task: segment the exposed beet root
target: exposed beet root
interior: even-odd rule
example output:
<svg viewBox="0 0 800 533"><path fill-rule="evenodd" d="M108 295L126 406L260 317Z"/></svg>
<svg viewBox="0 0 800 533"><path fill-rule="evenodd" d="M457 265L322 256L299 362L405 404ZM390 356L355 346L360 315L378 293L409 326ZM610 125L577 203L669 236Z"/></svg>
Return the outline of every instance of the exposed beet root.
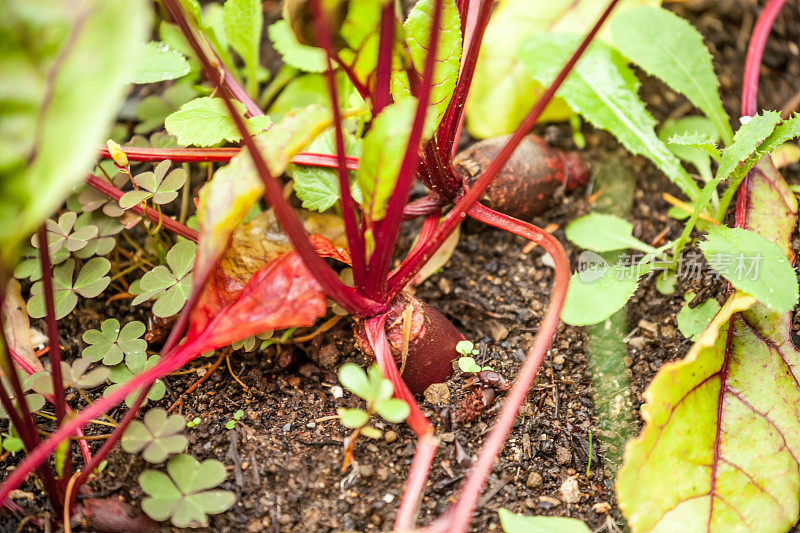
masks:
<svg viewBox="0 0 800 533"><path fill-rule="evenodd" d="M160 530L160 525L138 510L121 500L110 498L90 498L83 501L83 513L88 523L87 530L109 533L143 532L155 532Z"/></svg>
<svg viewBox="0 0 800 533"><path fill-rule="evenodd" d="M394 357L399 367L403 369L402 377L412 394L422 394L430 384L444 382L452 372L452 361L457 357L456 344L464 338L457 329L439 312L424 302L406 293L402 293L398 297L394 305L387 315L386 324L386 334ZM409 313L405 310L410 306L411 326L408 344L408 353L403 364L403 317ZM366 354L374 355L368 342L361 322L356 322L355 331L359 346Z"/></svg>
<svg viewBox="0 0 800 533"><path fill-rule="evenodd" d="M568 191L588 182L589 168L578 152L564 152L550 147L540 138L534 135L528 135L522 141L493 183L489 186L484 197L486 206L519 219L528 220L544 211L559 187L565 186ZM458 154L453 161L453 167L457 174L469 184L473 182L496 156L510 136L503 136L478 142Z"/></svg>

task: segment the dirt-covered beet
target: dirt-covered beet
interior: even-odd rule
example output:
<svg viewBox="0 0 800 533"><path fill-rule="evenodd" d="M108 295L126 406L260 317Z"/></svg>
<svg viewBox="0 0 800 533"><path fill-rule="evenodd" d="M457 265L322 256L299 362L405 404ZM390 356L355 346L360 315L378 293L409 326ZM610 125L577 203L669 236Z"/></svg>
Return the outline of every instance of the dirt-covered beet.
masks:
<svg viewBox="0 0 800 533"><path fill-rule="evenodd" d="M488 207L522 220L530 220L535 216L541 214L549 206L557 190L561 187L571 190L587 182L589 175L589 168L578 152L565 152L548 146L542 139L535 135L529 135L524 138L498 176L485 192L484 201ZM472 183L497 155L510 136L503 136L478 142L461 152L454 158L453 167L457 174L468 183Z"/></svg>

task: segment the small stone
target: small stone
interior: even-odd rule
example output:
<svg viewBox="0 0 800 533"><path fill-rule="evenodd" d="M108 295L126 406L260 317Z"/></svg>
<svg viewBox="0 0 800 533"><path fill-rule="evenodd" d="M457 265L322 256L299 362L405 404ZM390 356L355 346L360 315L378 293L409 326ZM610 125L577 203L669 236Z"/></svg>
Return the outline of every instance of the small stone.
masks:
<svg viewBox="0 0 800 533"><path fill-rule="evenodd" d="M341 357L341 353L334 344L330 343L321 347L318 351L315 359L321 368L328 370L334 369L337 365Z"/></svg>
<svg viewBox="0 0 800 533"><path fill-rule="evenodd" d="M638 327L643 330L650 333L654 336L657 334L658 328L654 322L642 319L638 323Z"/></svg>
<svg viewBox="0 0 800 533"><path fill-rule="evenodd" d="M330 388L330 392L331 394L335 399L342 398L344 393L342 387L335 385Z"/></svg>
<svg viewBox="0 0 800 533"><path fill-rule="evenodd" d="M528 476L526 482L526 486L529 488L536 488L540 486L543 482L543 477L537 472L531 472Z"/></svg>
<svg viewBox="0 0 800 533"><path fill-rule="evenodd" d="M646 339L642 336L636 336L631 338L628 342L629 346L636 349L641 349L645 346L646 342Z"/></svg>
<svg viewBox="0 0 800 533"><path fill-rule="evenodd" d="M553 357L553 364L556 365L563 365L565 361L565 357L563 355L559 354Z"/></svg>
<svg viewBox="0 0 800 533"><path fill-rule="evenodd" d="M442 276L439 280L438 283L439 290L446 295L450 294L452 291L452 284L447 277Z"/></svg>
<svg viewBox="0 0 800 533"><path fill-rule="evenodd" d="M443 433L439 436L441 441L450 443L454 441L455 440L455 436L453 432L445 432L447 433Z"/></svg>
<svg viewBox="0 0 800 533"><path fill-rule="evenodd" d="M489 325L489 332L493 340L497 342L504 340L508 336L509 332L507 328L504 325L497 321L490 321L488 327Z"/></svg>
<svg viewBox="0 0 800 533"><path fill-rule="evenodd" d="M524 503L528 508L533 509L536 505L536 500L535 500L532 498L526 498L524 501Z"/></svg>
<svg viewBox="0 0 800 533"><path fill-rule="evenodd" d="M561 446L556 446L556 460L558 464L565 465L571 462L572 458L572 454L569 449Z"/></svg>
<svg viewBox="0 0 800 533"><path fill-rule="evenodd" d="M571 504L576 503L580 500L581 496L580 489L576 477L568 477L561 485L559 489L562 499L566 502Z"/></svg>
<svg viewBox="0 0 800 533"><path fill-rule="evenodd" d="M668 325L662 325L660 329L661 336L666 339L671 339L677 336L677 330L673 326L666 324Z"/></svg>
<svg viewBox="0 0 800 533"><path fill-rule="evenodd" d="M382 500L388 504L392 503L394 501L395 497L395 495L390 493L386 493L382 498Z"/></svg>
<svg viewBox="0 0 800 533"><path fill-rule="evenodd" d="M314 422L310 422L306 424L306 427L310 429L314 429L316 427L316 423Z"/></svg>
<svg viewBox="0 0 800 533"><path fill-rule="evenodd" d="M397 440L397 435L395 431L389 430L384 434L384 438L387 443L391 443Z"/></svg>
<svg viewBox="0 0 800 533"><path fill-rule="evenodd" d="M374 467L372 465L366 464L362 464L364 465L360 465L358 471L360 476L365 477L370 477L373 475L374 471Z"/></svg>
<svg viewBox="0 0 800 533"><path fill-rule="evenodd" d="M299 387L300 383L301 380L300 380L299 376L294 375L287 377L287 382L291 387L295 388Z"/></svg>
<svg viewBox="0 0 800 533"><path fill-rule="evenodd" d="M387 468L383 467L378 467L376 471L377 477L382 481L386 481L389 477L390 472Z"/></svg>
<svg viewBox="0 0 800 533"><path fill-rule="evenodd" d="M539 496L539 506L547 509L558 506L562 503L559 500L551 497L545 496Z"/></svg>
<svg viewBox="0 0 800 533"><path fill-rule="evenodd" d="M430 403L436 405L444 405L448 403L450 398L450 391L446 384L442 383L434 383L427 388L424 393L425 400Z"/></svg>
<svg viewBox="0 0 800 533"><path fill-rule="evenodd" d="M291 430L291 423L288 423L281 427L284 432L287 432Z"/></svg>
<svg viewBox="0 0 800 533"><path fill-rule="evenodd" d="M604 514L608 513L611 509L611 505L606 502L598 502L591 507L593 511L598 514Z"/></svg>

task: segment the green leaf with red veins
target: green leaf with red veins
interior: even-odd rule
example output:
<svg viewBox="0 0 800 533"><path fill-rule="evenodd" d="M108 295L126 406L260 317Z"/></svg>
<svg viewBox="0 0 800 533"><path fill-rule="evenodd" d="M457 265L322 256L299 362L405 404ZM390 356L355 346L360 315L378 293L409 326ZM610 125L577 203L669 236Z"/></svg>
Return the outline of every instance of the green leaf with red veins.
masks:
<svg viewBox="0 0 800 533"><path fill-rule="evenodd" d="M234 228L240 224L253 206L263 194L263 185L254 168L248 150L241 150L228 164L215 172L213 179L204 186L199 193L198 215L199 242L196 259L196 279L203 279L205 274L221 256L227 247ZM332 124L330 111L321 106L313 105L287 115L270 129L254 138L273 176L280 176L292 158Z"/></svg>
<svg viewBox="0 0 800 533"><path fill-rule="evenodd" d="M142 0L106 0L99 2L31 2L16 0L3 3L3 24L0 30L0 40L3 44L3 60L0 65L0 77L3 81L3 108L0 112L0 165L3 175L0 186L0 250L7 266L15 264L18 247L65 199L74 187L82 182L87 170L96 158L96 147L108 132L126 92L140 46L151 26L150 18L151 4Z"/></svg>
<svg viewBox="0 0 800 533"><path fill-rule="evenodd" d="M632 70L626 66L621 54L607 45L598 42L590 46L560 89L556 94L594 125L612 133L630 152L648 157L674 183L688 196L694 200L700 195L700 189L682 166L680 161L656 135L653 129L656 123L639 98L637 92L640 84ZM549 84L578 44L579 37L568 34L543 34L525 41L519 48L519 57L538 81Z"/></svg>
<svg viewBox="0 0 800 533"><path fill-rule="evenodd" d="M394 190L410 134L416 108L416 98L408 97L385 108L373 121L371 129L364 138L362 152L357 173L357 181L363 193L363 204L369 220L381 220L386 214L386 204Z"/></svg>
<svg viewBox="0 0 800 533"><path fill-rule="evenodd" d="M427 120L426 129L435 129L443 117L454 91L459 72L461 59L461 31L459 14L454 0L444 0L440 33L429 104L430 111ZM435 0L419 0L409 14L403 25L407 45L416 71L422 75L428 51L435 4ZM392 80L392 91L396 101L409 96L410 92L408 78L405 71L395 71Z"/></svg>
<svg viewBox="0 0 800 533"><path fill-rule="evenodd" d="M640 436L627 444L624 467L620 470L617 487L620 506L634 532L684 530L689 523L697 530L779 532L788 530L797 520L800 507L800 423L797 410L800 403L800 354L791 341L791 313L776 313L750 296L737 292L732 295L684 359L664 364L646 392L642 415L647 425ZM749 175L741 193L746 195L743 227L779 245L789 262L795 258L790 244L797 218L797 201L767 156Z"/></svg>
<svg viewBox="0 0 800 533"><path fill-rule="evenodd" d="M348 5L348 11L339 33L350 49L341 50L339 54L343 61L350 66L358 79L365 84L369 84L369 77L374 73L377 63L379 52L380 28L382 3L371 0L349 0ZM395 46L400 43L396 31L395 38Z"/></svg>

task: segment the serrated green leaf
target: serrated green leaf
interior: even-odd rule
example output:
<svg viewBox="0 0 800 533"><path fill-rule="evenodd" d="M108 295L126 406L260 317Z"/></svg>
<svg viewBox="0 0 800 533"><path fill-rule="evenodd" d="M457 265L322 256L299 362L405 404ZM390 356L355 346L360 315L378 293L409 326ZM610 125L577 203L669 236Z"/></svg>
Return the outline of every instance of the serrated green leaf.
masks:
<svg viewBox="0 0 800 533"><path fill-rule="evenodd" d="M4 51L0 73L5 103L0 121L0 172L4 177L0 186L0 246L6 264L15 265L19 245L65 198L84 178L87 169L96 158L96 147L107 133L121 103L136 60L136 55L150 25L149 4L141 0L111 0L83 5L77 10L74 5L55 2L32 4L16 0L3 3L4 22L0 35ZM120 31L120 21L124 21L125 31Z"/></svg>
<svg viewBox="0 0 800 533"><path fill-rule="evenodd" d="M614 43L621 53L641 67L645 72L662 80L674 90L683 94L712 121L718 134L724 139L726 145L731 143L733 134L718 93L719 84L712 65L712 58L704 44L702 35L685 20L662 8L646 6L629 10L615 16L610 26Z"/></svg>
<svg viewBox="0 0 800 533"><path fill-rule="evenodd" d="M737 131L734 137L734 142L723 151L721 161L715 177L719 180L725 179L737 166L741 162L745 160L753 154L758 146L773 132L780 119L780 114L775 111L766 111L759 115L753 117Z"/></svg>
<svg viewBox="0 0 800 533"><path fill-rule="evenodd" d="M717 147L718 136L714 126L708 118L696 116L691 116L673 120L666 120L658 130L658 136L667 146L669 150L679 158L692 164L707 182L713 177L710 162L711 157L719 158L719 151Z"/></svg>
<svg viewBox="0 0 800 533"><path fill-rule="evenodd" d="M700 196L700 189L683 168L680 162L658 138L653 130L655 121L636 94L639 83L618 52L601 43L595 43L586 52L557 94L569 103L570 107L581 114L596 127L609 131L632 153L645 156L666 174L668 178L693 200ZM519 48L519 57L538 81L549 84L575 48L578 41L575 36L562 34L544 34L525 41Z"/></svg>
<svg viewBox="0 0 800 533"><path fill-rule="evenodd" d="M289 24L285 19L281 19L269 26L268 31L269 37L275 48L281 55L285 63L303 71L315 73L324 72L327 68L327 59L324 49L310 46L299 43L294 33Z"/></svg>
<svg viewBox="0 0 800 533"><path fill-rule="evenodd" d="M229 114L222 98L200 97L183 104L179 110L169 115L164 122L166 130L171 134L176 136L180 145L187 146L211 146L225 141L234 142L241 140L241 136ZM265 116L251 117L245 121L251 134L256 134L268 128L272 122ZM243 118L246 108L239 101L234 101L234 106Z"/></svg>
<svg viewBox="0 0 800 533"><path fill-rule="evenodd" d="M501 508L498 512L504 533L590 533L591 531L586 524L579 520L570 518L538 516L523 516Z"/></svg>
<svg viewBox="0 0 800 533"><path fill-rule="evenodd" d="M139 55L131 81L137 84L142 84L159 82L179 78L189 73L190 67L186 57L178 51L172 49L164 42L153 41L145 44Z"/></svg>
<svg viewBox="0 0 800 533"><path fill-rule="evenodd" d="M573 274L571 278L565 303L560 318L567 324L578 326L595 324L607 319L617 311L623 307L637 289L639 277L646 272L646 265L642 268L618 266L609 266L589 269Z"/></svg>
<svg viewBox="0 0 800 533"><path fill-rule="evenodd" d="M631 248L650 253L656 249L632 236L633 225L624 219L609 214L593 213L574 220L565 227L565 234L567 239L581 247L596 252L607 252Z"/></svg>
<svg viewBox="0 0 800 533"><path fill-rule="evenodd" d="M710 228L706 240L699 245L710 266L738 289L753 296L772 310L778 312L784 312L793 308L798 301L798 285L796 273L781 247L754 232L743 229L720 226Z"/></svg>

